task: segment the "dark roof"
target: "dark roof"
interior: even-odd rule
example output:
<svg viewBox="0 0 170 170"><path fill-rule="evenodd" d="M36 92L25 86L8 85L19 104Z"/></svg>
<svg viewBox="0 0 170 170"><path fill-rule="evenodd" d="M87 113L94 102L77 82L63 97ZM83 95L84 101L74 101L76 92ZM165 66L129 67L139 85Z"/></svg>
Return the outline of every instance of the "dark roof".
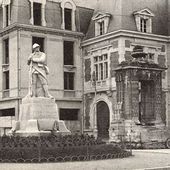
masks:
<svg viewBox="0 0 170 170"><path fill-rule="evenodd" d="M77 28L79 31L84 33L85 34L87 33L90 23L91 19L93 15L94 10L92 9L81 7L77 7L77 12L78 12L77 16L77 20L79 20L79 29ZM78 15L79 13L79 17Z"/></svg>
<svg viewBox="0 0 170 170"><path fill-rule="evenodd" d="M163 35L168 35L168 15L170 15L170 11L168 12L167 0L156 1L154 0L107 0L107 4L105 0L98 0L98 3L95 9L93 17L98 12L103 12L110 13L112 17L111 16L109 25L108 29L108 32L111 32L122 29L125 30L137 31L137 29L135 21L134 12L142 10L147 8L151 10L154 13L152 29L154 34ZM94 27L95 21L91 20L88 31L86 36L86 40L95 36Z"/></svg>

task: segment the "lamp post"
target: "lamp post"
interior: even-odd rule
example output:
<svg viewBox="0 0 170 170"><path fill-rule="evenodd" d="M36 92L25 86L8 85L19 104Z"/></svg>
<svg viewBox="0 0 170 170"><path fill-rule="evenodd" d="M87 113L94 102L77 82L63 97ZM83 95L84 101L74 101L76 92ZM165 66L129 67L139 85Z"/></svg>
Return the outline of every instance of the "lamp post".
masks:
<svg viewBox="0 0 170 170"><path fill-rule="evenodd" d="M96 97L97 93L96 82L96 73L97 72L93 71L92 76L92 80L94 87L94 91L95 89L94 94L94 132L96 132L97 128L97 124L96 126L97 120L97 104Z"/></svg>

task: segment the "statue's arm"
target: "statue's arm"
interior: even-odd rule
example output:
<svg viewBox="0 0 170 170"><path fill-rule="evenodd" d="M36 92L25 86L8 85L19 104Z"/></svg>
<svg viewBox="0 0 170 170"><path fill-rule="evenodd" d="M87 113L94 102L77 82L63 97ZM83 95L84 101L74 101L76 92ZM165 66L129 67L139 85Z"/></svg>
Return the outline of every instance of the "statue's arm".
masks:
<svg viewBox="0 0 170 170"><path fill-rule="evenodd" d="M31 59L34 61L32 62L43 63L41 64L45 63L46 59L46 57L44 53L43 52L40 58L35 58Z"/></svg>
<svg viewBox="0 0 170 170"><path fill-rule="evenodd" d="M32 54L28 57L27 64L30 65L32 58Z"/></svg>

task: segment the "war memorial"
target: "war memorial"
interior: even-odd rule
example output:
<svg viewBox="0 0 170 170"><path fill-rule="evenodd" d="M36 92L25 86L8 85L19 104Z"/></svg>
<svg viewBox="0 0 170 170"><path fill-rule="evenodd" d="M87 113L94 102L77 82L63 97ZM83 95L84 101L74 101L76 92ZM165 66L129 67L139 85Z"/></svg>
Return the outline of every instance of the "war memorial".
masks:
<svg viewBox="0 0 170 170"><path fill-rule="evenodd" d="M94 136L90 136L86 134L73 134L68 130L63 121L59 120L57 104L55 102L54 97L49 94L48 87L47 74L49 74L49 70L45 64L46 58L44 53L40 52L40 48L38 44L33 44L33 53L29 56L28 60L28 64L30 68L29 73L29 83L28 94L24 99L23 97L21 108L22 112L19 119L9 133L11 136L4 136L0 138L0 162L20 162L24 163L47 162L55 162L76 161L80 161L97 160L104 159L121 158L130 156L131 152L127 151L119 146L111 144L107 144L103 141L99 139L95 139Z"/></svg>

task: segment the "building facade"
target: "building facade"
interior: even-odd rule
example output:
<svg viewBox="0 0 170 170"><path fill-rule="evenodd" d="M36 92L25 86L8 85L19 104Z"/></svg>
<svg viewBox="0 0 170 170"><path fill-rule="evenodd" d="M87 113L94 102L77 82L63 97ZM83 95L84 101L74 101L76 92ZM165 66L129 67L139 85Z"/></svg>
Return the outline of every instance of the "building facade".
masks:
<svg viewBox="0 0 170 170"><path fill-rule="evenodd" d="M97 137L113 141L119 140L121 135L127 138L129 135L134 136L134 140L138 140L142 134L143 140L160 139L163 132L167 130L170 122L169 115L170 110L169 105L169 74L170 32L169 28L170 8L170 0L162 0L158 1L150 0L140 0L137 2L134 0L107 0L107 4L104 0L97 0L90 4L90 0L51 0L1 0L0 3L0 98L0 124L1 134L6 133L12 126L14 120L17 120L20 113L20 109L21 99L28 93L28 72L27 59L32 50L33 43L38 43L41 47L41 51L45 52L47 56L47 64L50 69L49 82L49 88L50 92L55 98L58 105L60 119L64 120L68 128L73 132L83 132L95 135ZM144 55L136 66L136 61L132 56L134 50L137 46L141 48ZM82 7L81 4L86 5Z"/></svg>
<svg viewBox="0 0 170 170"><path fill-rule="evenodd" d="M45 52L47 56L47 64L50 70L48 81L50 93L55 97L58 108L60 119L64 120L68 128L73 132L80 132L82 128L81 116L82 110L82 59L80 47L80 44L88 26L88 18L91 18L92 12L93 10L77 6L72 0L55 1L53 0L2 0L0 6L0 66L0 112L0 124L1 134L6 134L9 129L11 129L14 120L17 120L20 113L20 109L21 99L28 94L28 74L29 68L27 64L27 59L32 51L32 45L37 42L41 47L41 51ZM81 19L83 15L87 16L84 23Z"/></svg>
<svg viewBox="0 0 170 170"><path fill-rule="evenodd" d="M157 140L161 139L161 135L169 128L169 70L169 19L169 9L170 1L166 0L160 1L141 0L139 1L108 0L107 3L101 0L96 7L87 33L85 39L82 43L84 62L84 98L85 104L84 113L84 123L85 131L98 137L112 141L119 141L121 136L127 138L133 136L132 140L140 140L142 135L142 140ZM150 65L154 64L163 69L158 75L156 70L147 66L138 67L130 63L134 60L132 56L133 49L137 46L141 46L145 55L141 61ZM125 63L128 63L126 68L121 66ZM158 77L154 77L156 74Z"/></svg>

